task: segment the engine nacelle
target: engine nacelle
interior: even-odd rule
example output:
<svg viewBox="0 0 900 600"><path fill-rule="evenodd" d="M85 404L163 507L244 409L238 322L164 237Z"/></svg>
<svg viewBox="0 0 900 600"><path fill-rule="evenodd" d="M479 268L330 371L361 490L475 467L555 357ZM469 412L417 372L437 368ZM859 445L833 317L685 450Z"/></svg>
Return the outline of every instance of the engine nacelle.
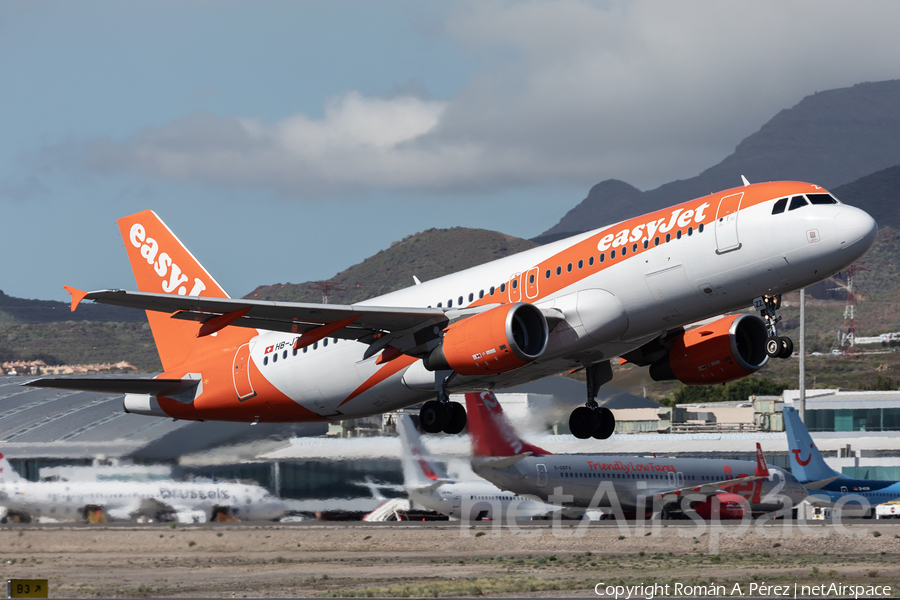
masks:
<svg viewBox="0 0 900 600"><path fill-rule="evenodd" d="M743 314L725 317L699 327L686 331L673 342L666 356L651 365L650 376L657 381L676 379L687 385L704 385L730 382L756 372L767 362L768 356L765 351L765 344L768 334L763 320L755 315Z"/></svg>
<svg viewBox="0 0 900 600"><path fill-rule="evenodd" d="M743 497L737 494L731 493L721 493L710 496L705 501L693 503L691 507L701 518L708 520L720 520L741 519L749 512L748 501Z"/></svg>
<svg viewBox="0 0 900 600"><path fill-rule="evenodd" d="M453 324L445 331L441 344L429 353L423 360L424 366L431 371L451 369L462 375L478 375L502 373L524 366L539 357L546 347L549 335L549 328L545 318L539 309L528 303L513 303L500 306L464 319Z"/></svg>

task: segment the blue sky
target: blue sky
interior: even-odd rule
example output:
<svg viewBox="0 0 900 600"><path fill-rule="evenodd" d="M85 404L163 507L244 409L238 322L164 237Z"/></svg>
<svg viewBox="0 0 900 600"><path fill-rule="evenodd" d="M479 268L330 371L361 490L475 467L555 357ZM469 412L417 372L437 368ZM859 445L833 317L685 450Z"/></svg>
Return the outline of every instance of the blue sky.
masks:
<svg viewBox="0 0 900 600"><path fill-rule="evenodd" d="M155 210L233 296L246 294L257 285L327 278L409 234L432 227L481 227L529 238L552 226L599 181L616 177L643 189L694 175L730 154L737 143L781 110L816 91L900 77L900 50L893 27L900 19L900 3L531 2L0 2L0 208L0 290L18 297L67 300L62 284L88 289L135 287L114 220L147 207Z"/></svg>

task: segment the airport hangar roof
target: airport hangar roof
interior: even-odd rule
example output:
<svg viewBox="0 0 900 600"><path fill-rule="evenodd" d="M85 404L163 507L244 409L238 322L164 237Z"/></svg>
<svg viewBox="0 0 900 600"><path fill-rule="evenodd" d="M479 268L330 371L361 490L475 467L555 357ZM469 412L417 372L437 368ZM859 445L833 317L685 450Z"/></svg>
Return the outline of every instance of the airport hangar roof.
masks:
<svg viewBox="0 0 900 600"><path fill-rule="evenodd" d="M88 392L22 387L30 378L3 375L0 379L0 453L12 459L63 459L92 458L102 455L107 457L158 460L174 460L187 453L200 452L207 448L275 437L286 439L291 436L318 435L325 432L327 424L261 424L251 427L249 423L202 423L128 414L122 410L123 396Z"/></svg>

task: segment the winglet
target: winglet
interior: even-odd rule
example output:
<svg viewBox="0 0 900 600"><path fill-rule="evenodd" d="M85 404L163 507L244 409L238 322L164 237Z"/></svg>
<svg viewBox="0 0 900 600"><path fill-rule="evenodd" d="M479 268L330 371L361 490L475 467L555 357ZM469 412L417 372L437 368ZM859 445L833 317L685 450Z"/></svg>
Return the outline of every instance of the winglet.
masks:
<svg viewBox="0 0 900 600"><path fill-rule="evenodd" d="M70 286L63 286L66 291L70 293L71 297L70 311L74 312L80 303L88 294L88 292L82 291Z"/></svg>
<svg viewBox="0 0 900 600"><path fill-rule="evenodd" d="M755 476L768 477L769 473L766 461L760 443L757 443L757 466L755 472Z"/></svg>
<svg viewBox="0 0 900 600"><path fill-rule="evenodd" d="M749 182L744 175L741 175L742 181L744 186L749 186L750 184Z"/></svg>

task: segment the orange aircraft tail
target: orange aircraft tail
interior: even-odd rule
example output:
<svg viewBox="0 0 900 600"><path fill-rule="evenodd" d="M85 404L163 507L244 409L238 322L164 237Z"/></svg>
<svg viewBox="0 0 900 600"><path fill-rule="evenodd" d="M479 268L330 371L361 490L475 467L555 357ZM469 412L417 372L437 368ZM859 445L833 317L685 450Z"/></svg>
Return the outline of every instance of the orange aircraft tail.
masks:
<svg viewBox="0 0 900 600"><path fill-rule="evenodd" d="M146 210L117 220L139 291L195 296L230 298L224 290L153 211ZM147 316L164 370L168 371L184 364L192 356L225 346L238 345L247 337L247 331L237 331L233 328L226 328L213 335L197 338L199 324L195 322L175 319L164 313L146 310Z"/></svg>

